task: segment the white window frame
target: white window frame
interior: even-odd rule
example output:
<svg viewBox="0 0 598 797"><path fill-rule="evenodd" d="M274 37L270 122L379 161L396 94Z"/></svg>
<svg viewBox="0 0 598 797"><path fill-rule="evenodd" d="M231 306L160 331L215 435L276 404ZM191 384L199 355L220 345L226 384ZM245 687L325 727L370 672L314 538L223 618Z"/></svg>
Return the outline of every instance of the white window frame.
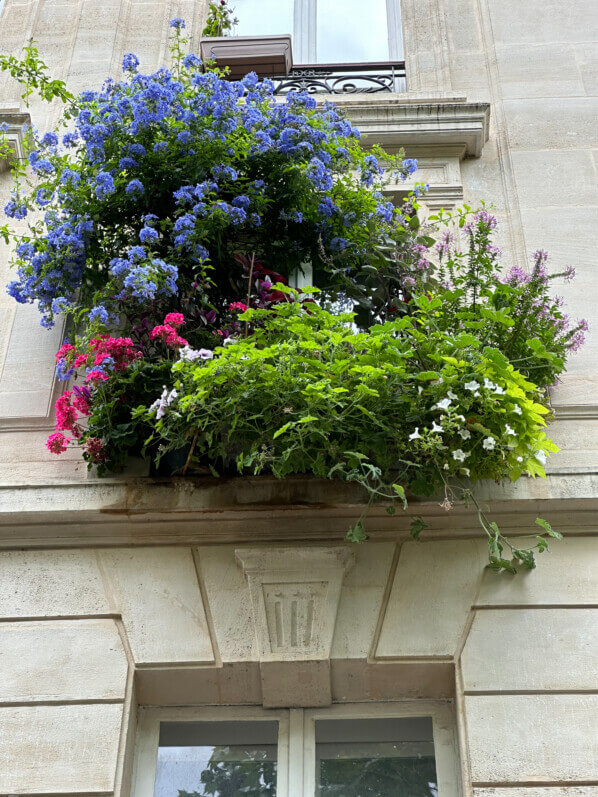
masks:
<svg viewBox="0 0 598 797"><path fill-rule="evenodd" d="M460 797L460 773L454 709L450 701L407 700L381 703L339 704L319 709L280 709L274 710L243 706L214 706L174 708L142 707L138 708L138 726L133 779L132 797L153 797L158 755L160 722L205 721L279 721L277 780L277 797L314 797L316 769L315 724L317 720L332 719L361 719L431 717L438 784L438 797Z"/></svg>

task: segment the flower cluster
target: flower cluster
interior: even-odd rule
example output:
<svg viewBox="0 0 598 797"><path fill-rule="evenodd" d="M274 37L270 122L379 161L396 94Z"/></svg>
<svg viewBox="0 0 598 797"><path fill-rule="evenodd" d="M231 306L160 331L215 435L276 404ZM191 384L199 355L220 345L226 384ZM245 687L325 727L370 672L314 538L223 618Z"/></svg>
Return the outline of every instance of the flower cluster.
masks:
<svg viewBox="0 0 598 797"><path fill-rule="evenodd" d="M378 190L386 176L378 149L365 153L359 145L359 131L330 104L318 108L312 95L292 91L282 103L275 100L273 83L251 74L239 81L224 80L214 71L201 71L199 58L182 53L184 21L178 17L170 23L175 37L175 68L140 74L138 58L130 52L123 57L124 79L107 81L100 91L84 91L73 106L74 130L32 137L28 163L37 180L27 196L20 187L5 209L10 218L23 218L29 210L43 209L42 233L35 222L29 234L18 239L15 262L18 278L9 285L9 292L18 302L37 302L44 325L52 325L57 314L87 312L90 320L109 328L112 319L136 314L139 304L155 303L159 313L170 306L183 310L183 300L192 282L200 286L201 302L225 310L231 283L241 286L243 279L234 256L240 251L251 253L268 268L274 266L285 279L308 261L330 275L354 273L367 262L372 243L397 224L409 230L406 220ZM417 168L416 161L384 155L388 168L405 178Z"/></svg>
<svg viewBox="0 0 598 797"><path fill-rule="evenodd" d="M169 349L177 349L181 347L188 347L188 341L181 337L178 333L178 327L183 325L185 322L184 316L180 313L173 312L166 315L163 324L155 326L150 333L150 340L160 340L164 342Z"/></svg>

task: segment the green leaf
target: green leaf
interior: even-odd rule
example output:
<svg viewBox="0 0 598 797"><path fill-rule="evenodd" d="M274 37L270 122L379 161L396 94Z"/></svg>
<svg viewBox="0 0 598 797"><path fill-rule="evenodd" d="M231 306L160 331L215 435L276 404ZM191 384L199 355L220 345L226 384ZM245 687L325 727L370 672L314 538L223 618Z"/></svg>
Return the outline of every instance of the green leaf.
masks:
<svg viewBox="0 0 598 797"><path fill-rule="evenodd" d="M535 519L535 524L543 528L547 534L551 537L558 539L562 539L563 535L559 532L554 530L551 526L545 519L539 517Z"/></svg>
<svg viewBox="0 0 598 797"><path fill-rule="evenodd" d="M360 518L354 525L350 527L346 535L345 540L352 542L361 543L365 541L369 538L365 531L364 524Z"/></svg>
<svg viewBox="0 0 598 797"><path fill-rule="evenodd" d="M526 569L530 570L535 569L536 565L534 555L532 550L526 549L515 549L511 552L513 553L513 558L521 562Z"/></svg>
<svg viewBox="0 0 598 797"><path fill-rule="evenodd" d="M429 524L426 524L421 517L416 517L411 521L410 528L410 533L413 538L417 540L421 534L424 529L429 528Z"/></svg>
<svg viewBox="0 0 598 797"><path fill-rule="evenodd" d="M405 493L405 489L399 484L394 483L392 486L394 490L402 501L403 503L403 509L407 509L407 501Z"/></svg>
<svg viewBox="0 0 598 797"><path fill-rule="evenodd" d="M275 439L286 432L290 428L291 424L290 422L285 424L276 431L273 435L273 439Z"/></svg>
<svg viewBox="0 0 598 797"><path fill-rule="evenodd" d="M497 557L491 556L489 562L486 566L486 568L495 572L500 572L504 571L508 572L512 574L516 574L517 572L511 561Z"/></svg>

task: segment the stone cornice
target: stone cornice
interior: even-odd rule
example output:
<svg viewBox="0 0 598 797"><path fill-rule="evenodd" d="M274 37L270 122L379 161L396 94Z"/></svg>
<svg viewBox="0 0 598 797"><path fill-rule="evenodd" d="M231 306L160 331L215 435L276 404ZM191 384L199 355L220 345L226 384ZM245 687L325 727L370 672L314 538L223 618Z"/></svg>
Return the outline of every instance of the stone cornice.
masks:
<svg viewBox="0 0 598 797"><path fill-rule="evenodd" d="M365 142L373 140L385 147L403 147L408 148L433 147L438 154L449 148L459 147L462 157L479 157L489 136L490 103L450 102L427 102L419 104L401 101L401 94L389 99L347 104L346 109L351 119L361 132Z"/></svg>
<svg viewBox="0 0 598 797"><path fill-rule="evenodd" d="M0 486L0 548L117 545L236 543L312 541L321 542L340 541L360 514L366 499L356 487L339 482L294 477L279 481L270 477L226 479L131 479L31 485ZM475 493L504 531L514 534L529 534L537 515L545 516L554 527L571 534L596 533L598 505L598 473L562 473L550 475L547 480L520 479L516 484L480 484ZM425 539L477 536L480 530L474 510L458 503L447 513L437 499L411 500L408 510L388 517L383 506L373 506L368 514L367 529L373 540L408 538L411 518L421 514L429 525L425 532Z"/></svg>

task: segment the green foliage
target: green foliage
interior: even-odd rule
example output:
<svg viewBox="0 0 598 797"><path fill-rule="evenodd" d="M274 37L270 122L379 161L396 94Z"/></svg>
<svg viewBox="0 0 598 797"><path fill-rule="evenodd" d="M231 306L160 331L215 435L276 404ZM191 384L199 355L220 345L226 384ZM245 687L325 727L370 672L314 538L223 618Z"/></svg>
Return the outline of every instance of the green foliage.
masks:
<svg viewBox="0 0 598 797"><path fill-rule="evenodd" d="M39 58L39 54L32 39L23 50L23 58L19 59L14 56L0 55L0 71L5 71L24 86L22 97L28 107L30 95L37 94L43 100L47 102L58 99L69 107L73 106L75 98L66 88L64 81L56 79L51 79L48 75L48 66Z"/></svg>
<svg viewBox="0 0 598 797"><path fill-rule="evenodd" d="M100 476L107 471L118 471L122 469L131 455L141 455L146 441L153 431L153 424L149 423L142 415L132 415L132 408L139 402L151 403L162 390L163 383L169 379L171 364L167 361L152 363L145 361L136 361L127 370L119 372L119 378L105 381L98 386L98 396L94 404L85 433L81 439L83 446L90 438L101 439L103 443L101 460L84 452L84 458L96 464Z"/></svg>
<svg viewBox="0 0 598 797"><path fill-rule="evenodd" d="M202 36L209 37L221 37L227 35L238 22L237 18L233 18L233 11L225 0L216 0L209 3L208 12L205 26L202 32Z"/></svg>
<svg viewBox="0 0 598 797"><path fill-rule="evenodd" d="M191 460L197 464L212 463L217 469L235 464L239 473L273 473L278 479L299 472L356 483L373 499L406 506L405 489L421 494L440 489L452 491L451 482L465 476L474 480L545 474L539 456L557 448L544 434L546 408L537 387L522 376L496 349L481 346L469 336L431 328L426 321L436 302L422 299L418 315L374 326L364 333L353 325L353 313L334 315L310 301L299 301L301 295L278 284L290 300L269 310L248 310L240 317L251 325L252 335L217 349L214 359L175 362L170 378L178 397L158 420L155 408L138 407L133 417L154 428L154 440L160 443L159 456L192 443ZM507 544L496 526L479 516L489 540L492 566L504 568L501 546ZM362 518L350 530L347 538L359 542L367 538ZM511 548L513 557L528 567L531 560L525 550ZM418 518L411 525L416 538L426 525Z"/></svg>

